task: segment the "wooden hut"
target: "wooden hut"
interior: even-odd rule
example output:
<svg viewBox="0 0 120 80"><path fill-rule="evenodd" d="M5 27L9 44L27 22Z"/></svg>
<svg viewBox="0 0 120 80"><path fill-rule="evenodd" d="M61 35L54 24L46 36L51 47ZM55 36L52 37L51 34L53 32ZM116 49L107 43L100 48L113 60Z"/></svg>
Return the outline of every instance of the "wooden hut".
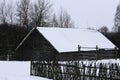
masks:
<svg viewBox="0 0 120 80"><path fill-rule="evenodd" d="M103 35L99 32L95 30L80 29L74 28L76 29L70 28L58 28L40 27L35 27L37 28L33 28L21 42L16 49L17 55L17 59L20 60L37 60L35 59L44 60L65 60L63 61L70 60L88 59L96 59L111 58L115 58L117 57L116 50L118 48L114 48L117 47Z"/></svg>

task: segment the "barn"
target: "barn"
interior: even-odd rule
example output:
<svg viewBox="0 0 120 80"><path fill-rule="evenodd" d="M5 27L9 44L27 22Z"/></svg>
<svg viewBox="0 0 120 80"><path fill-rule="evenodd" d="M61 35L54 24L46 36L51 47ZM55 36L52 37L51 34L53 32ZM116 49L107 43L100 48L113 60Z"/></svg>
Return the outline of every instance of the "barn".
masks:
<svg viewBox="0 0 120 80"><path fill-rule="evenodd" d="M37 60L35 59L44 60L58 60L62 61L71 60L90 59L95 59L112 58L116 58L118 54L117 53L117 49L115 45L103 35L99 32L95 30L82 29L76 28L63 28L45 27L35 27L37 28L33 28L26 36L17 47L16 50L17 59L20 60Z"/></svg>

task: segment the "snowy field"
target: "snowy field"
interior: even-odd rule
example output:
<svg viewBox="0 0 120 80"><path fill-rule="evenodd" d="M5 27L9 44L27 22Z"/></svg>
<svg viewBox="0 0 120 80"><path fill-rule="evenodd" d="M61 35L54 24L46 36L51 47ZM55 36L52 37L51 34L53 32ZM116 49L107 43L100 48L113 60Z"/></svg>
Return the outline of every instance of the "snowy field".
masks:
<svg viewBox="0 0 120 80"><path fill-rule="evenodd" d="M30 75L30 62L15 61L0 61L0 80L51 80L49 79L39 77L31 76ZM117 60L113 59L108 59L110 60L98 60L97 63L101 63L100 62L109 64L110 63L118 63L120 66L120 59L115 59ZM82 62L85 64L88 64L92 62L96 62L94 61L86 61L88 60ZM64 63L63 61L62 63Z"/></svg>
<svg viewBox="0 0 120 80"><path fill-rule="evenodd" d="M0 80L51 80L49 79L42 78L40 77L30 76L30 62L25 62L11 61L0 61Z"/></svg>

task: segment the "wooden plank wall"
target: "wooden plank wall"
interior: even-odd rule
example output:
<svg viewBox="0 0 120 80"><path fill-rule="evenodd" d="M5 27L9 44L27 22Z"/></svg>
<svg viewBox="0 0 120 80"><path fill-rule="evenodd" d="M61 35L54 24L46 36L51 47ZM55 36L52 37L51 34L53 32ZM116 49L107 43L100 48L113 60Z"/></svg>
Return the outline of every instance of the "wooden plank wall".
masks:
<svg viewBox="0 0 120 80"><path fill-rule="evenodd" d="M78 60L86 60L84 59L93 60L105 59L109 59L112 58L113 59L118 58L118 53L115 51L82 51L80 52L76 52L64 53L60 53L56 55L57 60L60 61L65 61Z"/></svg>

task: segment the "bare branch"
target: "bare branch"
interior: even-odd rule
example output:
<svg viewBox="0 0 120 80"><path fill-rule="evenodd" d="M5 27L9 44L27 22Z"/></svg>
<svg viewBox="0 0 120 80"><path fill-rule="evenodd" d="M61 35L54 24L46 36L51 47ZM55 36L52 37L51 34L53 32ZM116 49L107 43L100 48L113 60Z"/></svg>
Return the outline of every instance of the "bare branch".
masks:
<svg viewBox="0 0 120 80"><path fill-rule="evenodd" d="M5 0L2 1L4 2L1 2L0 7L0 21L3 23L7 23L7 18L6 20L7 16L7 13L6 4Z"/></svg>
<svg viewBox="0 0 120 80"><path fill-rule="evenodd" d="M30 0L21 0L17 5L17 13L18 21L21 26L24 26L28 28L29 22L29 10L30 4Z"/></svg>
<svg viewBox="0 0 120 80"><path fill-rule="evenodd" d="M55 13L52 20L52 26L55 27L68 28L74 27L74 24L69 14L61 8L61 10L58 16L56 17Z"/></svg>
<svg viewBox="0 0 120 80"><path fill-rule="evenodd" d="M32 24L35 26L48 26L48 21L50 17L50 12L52 5L48 0L37 0L37 3L34 4L33 9L31 13L32 17L31 15Z"/></svg>

